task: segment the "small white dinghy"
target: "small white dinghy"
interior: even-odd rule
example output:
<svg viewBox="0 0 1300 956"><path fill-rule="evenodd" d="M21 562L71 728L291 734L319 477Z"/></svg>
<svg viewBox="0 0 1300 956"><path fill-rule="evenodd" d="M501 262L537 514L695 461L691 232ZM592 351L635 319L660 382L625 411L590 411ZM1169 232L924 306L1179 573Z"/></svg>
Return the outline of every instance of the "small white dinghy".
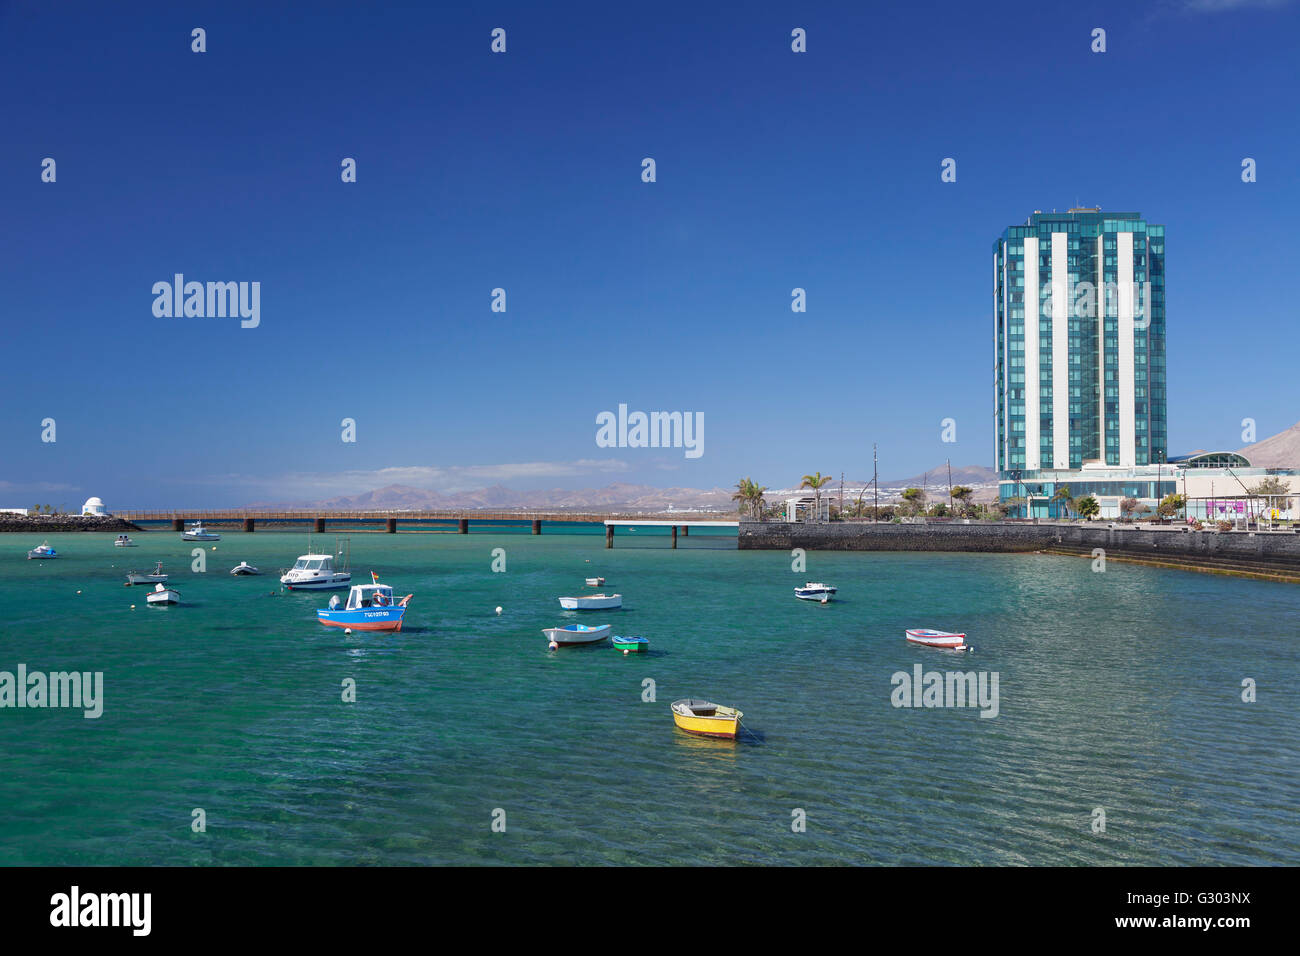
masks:
<svg viewBox="0 0 1300 956"><path fill-rule="evenodd" d="M230 573L233 575L260 575L262 572L257 568L248 564L246 561L241 561L239 565L232 569Z"/></svg>
<svg viewBox="0 0 1300 956"><path fill-rule="evenodd" d="M562 597L558 598L561 607L567 610L604 610L622 608L622 594L607 595L602 593L593 595L570 597Z"/></svg>
<svg viewBox="0 0 1300 956"><path fill-rule="evenodd" d="M948 649L961 650L969 649L965 643L965 634L927 628L905 630L906 641L926 646Z"/></svg>
<svg viewBox="0 0 1300 956"><path fill-rule="evenodd" d="M178 604L180 600L180 593L176 590L168 587L160 583L155 585L155 590L146 596L146 600L149 605L165 605Z"/></svg>
<svg viewBox="0 0 1300 956"><path fill-rule="evenodd" d="M548 646L552 649L567 645L589 644L601 642L607 638L611 629L611 625L604 625L591 627L579 624L573 624L564 626L542 629L548 640Z"/></svg>
<svg viewBox="0 0 1300 956"><path fill-rule="evenodd" d="M597 587L604 586L605 582L605 577L589 577L584 580L587 587Z"/></svg>
<svg viewBox="0 0 1300 956"><path fill-rule="evenodd" d="M135 547L138 545L128 536L130 535L122 534L115 539L114 544L117 547Z"/></svg>

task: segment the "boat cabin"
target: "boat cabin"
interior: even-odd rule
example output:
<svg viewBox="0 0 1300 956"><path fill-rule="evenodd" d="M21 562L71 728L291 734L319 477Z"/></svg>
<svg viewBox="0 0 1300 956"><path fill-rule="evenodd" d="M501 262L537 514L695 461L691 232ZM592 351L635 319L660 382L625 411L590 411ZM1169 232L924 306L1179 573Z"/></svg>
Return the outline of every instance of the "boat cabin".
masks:
<svg viewBox="0 0 1300 956"><path fill-rule="evenodd" d="M299 557L291 570L298 571L319 572L330 573L334 572L333 555L307 554Z"/></svg>
<svg viewBox="0 0 1300 956"><path fill-rule="evenodd" d="M394 603L391 586L379 584L370 584L366 585L354 585L350 589L345 610L356 610L373 607L393 607Z"/></svg>

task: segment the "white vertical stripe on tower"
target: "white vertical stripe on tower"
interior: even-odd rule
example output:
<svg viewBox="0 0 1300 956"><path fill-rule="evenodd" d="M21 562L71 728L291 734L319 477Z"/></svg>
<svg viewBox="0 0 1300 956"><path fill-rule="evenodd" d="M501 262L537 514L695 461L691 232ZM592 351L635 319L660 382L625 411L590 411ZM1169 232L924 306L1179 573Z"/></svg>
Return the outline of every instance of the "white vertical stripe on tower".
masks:
<svg viewBox="0 0 1300 956"><path fill-rule="evenodd" d="M1054 232L1052 236L1051 255L1052 328L1053 446L1053 468L1068 469L1070 464L1069 443L1069 351L1068 346L1069 314L1068 239L1066 233Z"/></svg>
<svg viewBox="0 0 1300 956"><path fill-rule="evenodd" d="M1118 369L1119 421L1119 463L1123 468L1136 465L1134 399L1135 379L1134 340L1134 293L1133 232L1120 232L1117 236L1118 334L1119 360Z"/></svg>
<svg viewBox="0 0 1300 956"><path fill-rule="evenodd" d="M1002 375L998 376L998 369L1000 365L1000 354L998 342L998 316L999 312L998 287L998 254L995 250L992 257L993 290L995 294L993 305L993 325L994 363L995 415L998 415L999 402L1005 405L1005 400L1000 393L1005 393L1005 378L1006 370L1005 365L1001 365ZM995 466L1000 469L1004 466L998 439L999 423L994 424L994 435L995 447L993 459Z"/></svg>
<svg viewBox="0 0 1300 956"><path fill-rule="evenodd" d="M1093 277L1096 293L1095 297L1099 399L1098 404L1098 455L1103 463L1108 463L1106 439L1105 317L1107 308L1104 290L1104 235L1098 235L1096 242L1096 269Z"/></svg>
<svg viewBox="0 0 1300 956"><path fill-rule="evenodd" d="M1007 242L1002 243L1003 280L1003 296L1002 301L1004 322L1002 354L1003 382L1003 441L1004 462L1009 469L1010 421L1010 404L1008 392L1010 388L1009 356L1010 352L1009 338L1010 272Z"/></svg>
<svg viewBox="0 0 1300 956"><path fill-rule="evenodd" d="M1024 415L1025 469L1032 471L1040 468L1040 382L1039 363L1040 357L1039 326L1039 240L1035 237L1025 237L1024 242L1024 379L1025 408Z"/></svg>

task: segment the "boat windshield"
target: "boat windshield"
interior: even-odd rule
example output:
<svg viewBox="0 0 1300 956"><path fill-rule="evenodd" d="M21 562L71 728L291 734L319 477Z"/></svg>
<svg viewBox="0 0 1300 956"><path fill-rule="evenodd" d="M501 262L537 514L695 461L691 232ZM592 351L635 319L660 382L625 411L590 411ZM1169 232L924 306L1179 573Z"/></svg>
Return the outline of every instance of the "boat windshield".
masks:
<svg viewBox="0 0 1300 956"><path fill-rule="evenodd" d="M307 562L303 559L300 558L295 564L293 570L304 570L307 566Z"/></svg>

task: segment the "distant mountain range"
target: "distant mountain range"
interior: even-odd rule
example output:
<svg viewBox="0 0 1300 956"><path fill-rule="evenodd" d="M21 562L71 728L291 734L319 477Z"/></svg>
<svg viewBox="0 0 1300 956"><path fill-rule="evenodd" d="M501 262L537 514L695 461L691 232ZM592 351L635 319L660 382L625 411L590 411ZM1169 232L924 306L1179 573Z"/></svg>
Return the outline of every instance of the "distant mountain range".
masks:
<svg viewBox="0 0 1300 956"><path fill-rule="evenodd" d="M881 479L881 488L915 487L922 488L947 487L949 478L947 465L940 465L930 471L904 479L889 480ZM984 485L995 484L997 480L997 471L977 464L951 468L951 481L954 486L961 485L973 487Z"/></svg>
<svg viewBox="0 0 1300 956"><path fill-rule="evenodd" d="M657 512L672 509L703 509L733 511L732 491L725 489L661 488L625 483L615 483L599 488L519 491L499 484L477 490L448 493L397 484L358 494L313 501L252 504L249 508L316 508L333 511L366 510L518 510L616 512Z"/></svg>
<svg viewBox="0 0 1300 956"><path fill-rule="evenodd" d="M681 487L662 488L628 483L615 483L599 488L519 491L499 484L476 490L451 493L395 484L362 493L312 501L252 503L246 507L265 510L311 508L332 511L434 511L442 510L555 511L659 513L675 510L703 510L731 512L737 508L731 497L735 489L723 488L701 489ZM929 473L899 480L881 480L881 491L908 487L947 488L947 466L941 466ZM952 469L952 483L973 486L990 485L996 481L996 472L980 465ZM810 493L796 488L772 489L768 493L769 503L783 497ZM845 482L845 488L856 491L870 482L866 481ZM838 481L832 488L838 493Z"/></svg>
<svg viewBox="0 0 1300 956"><path fill-rule="evenodd" d="M497 484L479 490L444 493L435 490L395 484L357 494L321 500L250 504L249 508L315 508L332 511L366 510L459 511L479 510L614 513L660 513L685 510L735 512L731 488L702 489L682 487L661 488L629 483L614 483L603 487L580 489L518 490ZM1300 422L1284 431L1238 450L1257 467L1300 467ZM939 465L929 471L901 479L880 479L881 500L892 500L903 488L916 487L927 490L933 502L945 495L949 480L947 465ZM951 483L975 488L975 501L991 500L996 494L997 472L983 465L952 467ZM772 488L767 491L768 502L773 504L786 497L809 493L796 488ZM846 496L870 484L870 478L845 481ZM839 494L838 480L826 489L831 496Z"/></svg>

